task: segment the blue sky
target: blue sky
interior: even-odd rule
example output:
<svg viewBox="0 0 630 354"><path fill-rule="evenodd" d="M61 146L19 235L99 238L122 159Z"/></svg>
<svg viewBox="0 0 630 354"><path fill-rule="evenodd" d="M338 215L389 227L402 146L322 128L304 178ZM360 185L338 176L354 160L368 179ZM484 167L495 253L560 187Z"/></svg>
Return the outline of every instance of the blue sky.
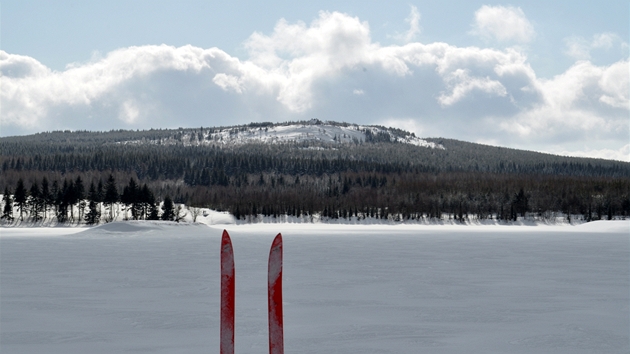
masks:
<svg viewBox="0 0 630 354"><path fill-rule="evenodd" d="M109 130L230 125L260 121L280 121L316 118L358 123L391 125L413 131L422 137L439 136L545 152L629 160L628 69L628 40L630 11L627 1L531 1L496 3L469 1L422 2L418 1L323 1L304 3L292 1L259 2L249 1L20 1L2 1L0 56L2 118L0 125L1 136L27 134L39 131L65 129Z"/></svg>

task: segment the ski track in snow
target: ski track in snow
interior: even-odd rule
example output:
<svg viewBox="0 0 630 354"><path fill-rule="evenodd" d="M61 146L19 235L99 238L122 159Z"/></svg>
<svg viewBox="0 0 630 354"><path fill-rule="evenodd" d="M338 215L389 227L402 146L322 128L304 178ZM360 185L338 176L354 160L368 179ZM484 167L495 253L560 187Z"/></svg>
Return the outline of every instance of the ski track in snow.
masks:
<svg viewBox="0 0 630 354"><path fill-rule="evenodd" d="M236 269L236 353L267 353L267 258L272 239L280 231L284 237L284 335L286 353L629 353L630 255L630 221L592 222L578 226L471 226L279 224L226 225L233 241ZM203 225L150 222L113 223L91 228L0 228L0 353L198 353L219 352L220 275L219 252L222 228Z"/></svg>

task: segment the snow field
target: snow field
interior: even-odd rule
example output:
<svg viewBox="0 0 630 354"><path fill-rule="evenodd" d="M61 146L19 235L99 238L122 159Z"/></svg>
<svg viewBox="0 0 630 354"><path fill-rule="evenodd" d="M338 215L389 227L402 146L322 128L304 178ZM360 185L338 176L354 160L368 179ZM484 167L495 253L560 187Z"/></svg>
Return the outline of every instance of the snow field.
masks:
<svg viewBox="0 0 630 354"><path fill-rule="evenodd" d="M236 269L236 353L267 353L267 313L266 286L267 258L272 239L280 231L284 240L284 298L285 348L287 353L618 353L629 352L630 256L630 222L624 221L587 223L579 226L461 226L281 224L227 225L234 246ZM222 228L202 225L152 222L110 223L92 228L0 228L0 353L196 353L219 352L219 248Z"/></svg>

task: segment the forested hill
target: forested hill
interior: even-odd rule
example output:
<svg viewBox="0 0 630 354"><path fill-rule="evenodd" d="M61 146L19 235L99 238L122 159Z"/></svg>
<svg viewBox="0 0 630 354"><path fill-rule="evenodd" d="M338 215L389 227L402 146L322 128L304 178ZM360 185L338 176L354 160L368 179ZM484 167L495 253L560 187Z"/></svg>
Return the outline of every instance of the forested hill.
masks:
<svg viewBox="0 0 630 354"><path fill-rule="evenodd" d="M446 149L441 154L445 156L435 157L435 165L441 165L439 159L444 164L441 170L485 171L503 173L546 174L556 175L630 177L630 163L618 161L601 159L568 157L543 153L499 147L442 138L428 138L427 141L442 145Z"/></svg>
<svg viewBox="0 0 630 354"><path fill-rule="evenodd" d="M276 171L282 173L325 173L349 171L376 170L387 172L413 171L430 172L459 172L470 171L500 173L626 177L630 176L630 163L598 159L567 157L479 144L441 138L420 139L412 133L390 128L313 120L306 122L294 122L277 124L261 123L230 127L151 130L140 131L120 130L106 132L60 131L0 139L2 171L13 169L65 171L99 169L133 170L140 176L145 176L152 168L145 163L138 164L137 161L156 161L153 170L166 161L176 170L194 166L201 167L214 166L210 160L220 157L230 173L242 168L250 172ZM152 172L152 178L176 178L174 171L163 171L162 173ZM254 157L260 163L248 164Z"/></svg>
<svg viewBox="0 0 630 354"><path fill-rule="evenodd" d="M261 123L230 127L135 131L86 132L48 132L28 136L0 138L0 190L14 191L20 184L36 193L43 181L53 186L56 203L70 203L74 183L99 186L111 180L121 194L132 185L146 185L160 201L169 196L176 202L228 211L239 217L261 215L319 215L325 218L352 217L371 217L405 219L454 217L463 220L469 217L509 219L525 216L552 218L556 215L579 215L586 220L630 216L630 163L607 160L567 157L471 143L443 138L421 138L399 129L312 120L279 124Z"/></svg>

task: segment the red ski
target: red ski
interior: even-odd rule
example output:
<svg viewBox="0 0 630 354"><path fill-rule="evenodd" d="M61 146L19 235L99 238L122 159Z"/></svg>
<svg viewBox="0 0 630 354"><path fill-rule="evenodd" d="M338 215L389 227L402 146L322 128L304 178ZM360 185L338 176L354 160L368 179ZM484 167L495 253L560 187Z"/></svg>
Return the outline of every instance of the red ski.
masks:
<svg viewBox="0 0 630 354"><path fill-rule="evenodd" d="M220 336L220 354L234 354L235 302L235 272L233 250L230 237L225 229L222 234L221 249L221 313Z"/></svg>
<svg viewBox="0 0 630 354"><path fill-rule="evenodd" d="M282 296L282 259L283 255L282 248L282 236L278 233L273 242L270 251L268 267L268 304L269 326L269 342L270 354L283 354L283 319Z"/></svg>

